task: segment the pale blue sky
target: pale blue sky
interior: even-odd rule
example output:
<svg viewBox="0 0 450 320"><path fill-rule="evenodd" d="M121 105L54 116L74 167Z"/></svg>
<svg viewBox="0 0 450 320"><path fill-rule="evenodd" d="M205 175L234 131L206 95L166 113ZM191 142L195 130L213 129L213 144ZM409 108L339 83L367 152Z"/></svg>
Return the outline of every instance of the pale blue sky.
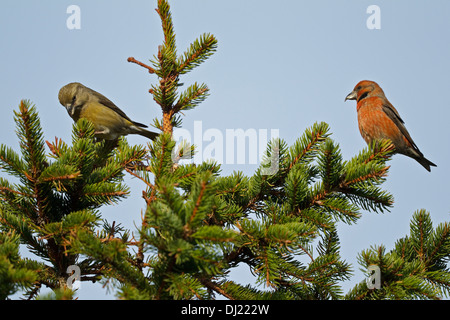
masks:
<svg viewBox="0 0 450 320"><path fill-rule="evenodd" d="M330 125L333 139L339 143L345 159L349 159L366 146L358 131L354 101L344 102L344 98L361 79L377 81L401 115L414 140L425 156L438 165L429 173L414 160L398 155L390 162L391 168L384 188L395 196L395 205L389 214L365 213L356 226L339 226L343 257L354 265L355 277L343 286L345 291L364 278L355 259L359 251L383 243L390 250L396 240L409 232L409 222L414 211L423 208L431 212L434 224L450 220L448 203L450 174L449 167L449 111L445 96L450 89L449 71L450 67L450 2L446 0L422 1L372 1L352 0L302 1L234 0L222 1L200 0L172 1L171 7L180 55L198 35L208 31L218 38L218 51L205 63L181 79L183 83L204 82L209 86L211 96L196 109L185 113L183 128L193 131L194 121L202 121L203 130L217 129L224 133L228 129L278 129L281 137L291 144L316 121L325 121ZM155 53L163 38L159 18L154 10L157 1L53 1L9 0L1 2L0 19L0 92L3 114L0 120L0 142L18 149L13 114L21 99L31 99L38 108L46 140L54 140L55 136L70 142L72 121L57 100L58 89L69 82L78 81L106 95L132 118L140 122L150 123L154 117L160 117L160 111L147 91L156 82L156 77L142 68L127 62L129 55L146 63ZM140 197L141 183L127 178L133 194L117 206L105 208L102 215L110 221L115 220L134 231L144 205ZM74 4L81 8L81 30L70 30L66 28L67 7ZM366 8L377 4L381 10L381 30L368 30ZM104 298L104 289L83 283L79 293L79 299ZM257 166L223 165L224 175L238 169L250 176ZM232 275L240 281L247 281L249 273L241 269ZM143 136L128 137L131 144L145 143Z"/></svg>

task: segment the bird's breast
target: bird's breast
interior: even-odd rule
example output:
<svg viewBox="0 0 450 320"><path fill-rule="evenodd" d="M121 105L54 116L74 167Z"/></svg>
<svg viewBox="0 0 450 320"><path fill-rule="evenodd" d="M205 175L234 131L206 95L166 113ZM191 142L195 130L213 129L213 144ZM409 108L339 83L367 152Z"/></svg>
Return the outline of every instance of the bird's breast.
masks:
<svg viewBox="0 0 450 320"><path fill-rule="evenodd" d="M372 104L364 103L359 107L358 112L358 123L361 134L366 141L370 140L387 139L395 140L396 138L400 136L400 131L399 129L388 115L383 111L381 106L376 105Z"/></svg>

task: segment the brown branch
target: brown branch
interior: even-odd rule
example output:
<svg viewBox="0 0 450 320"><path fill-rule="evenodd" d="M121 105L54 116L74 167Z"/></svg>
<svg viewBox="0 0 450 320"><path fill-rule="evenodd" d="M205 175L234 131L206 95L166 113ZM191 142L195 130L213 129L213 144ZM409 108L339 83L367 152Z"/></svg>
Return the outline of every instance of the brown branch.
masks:
<svg viewBox="0 0 450 320"><path fill-rule="evenodd" d="M169 110L171 111L163 111L163 132L172 134L173 132L173 126L172 119L174 112L173 114L173 110Z"/></svg>
<svg viewBox="0 0 450 320"><path fill-rule="evenodd" d="M231 300L235 300L234 297L229 294L218 285L212 281L208 279L199 279L202 284L209 289L218 293Z"/></svg>
<svg viewBox="0 0 450 320"><path fill-rule="evenodd" d="M373 179L377 180L387 175L387 172L390 167L391 166L387 166L377 171L379 172L373 172L366 175L362 176L359 177L349 181L345 181L345 180L341 182L336 190L331 190L341 192L349 187L350 185L361 182L371 179Z"/></svg>
<svg viewBox="0 0 450 320"><path fill-rule="evenodd" d="M140 65L140 66L145 68L148 69L149 73L153 74L154 72L155 74L155 70L151 67L137 60L133 57L130 57L126 60L129 62L130 62Z"/></svg>
<svg viewBox="0 0 450 320"><path fill-rule="evenodd" d="M6 191L10 193L17 194L23 196L32 198L36 198L37 196L34 194L28 194L14 190L10 188L6 187L0 187L0 193L7 195L6 194L4 191Z"/></svg>
<svg viewBox="0 0 450 320"><path fill-rule="evenodd" d="M50 182L66 180L72 180L78 177L81 173L79 171L77 172L72 174L59 176L60 177L54 177L44 178L40 179L42 183L43 182Z"/></svg>
<svg viewBox="0 0 450 320"><path fill-rule="evenodd" d="M61 149L60 149L62 141L62 140L57 137L55 137L55 142L52 143L46 140L46 143L53 155L58 156L58 157L62 155Z"/></svg>
<svg viewBox="0 0 450 320"><path fill-rule="evenodd" d="M308 255L311 260L311 262L314 262L315 260L308 250L301 245L299 243L298 247L304 252Z"/></svg>
<svg viewBox="0 0 450 320"><path fill-rule="evenodd" d="M145 183L148 187L152 188L154 187L153 184L152 184L142 177L135 173L130 169L129 168L125 168L126 171L131 175L137 178Z"/></svg>

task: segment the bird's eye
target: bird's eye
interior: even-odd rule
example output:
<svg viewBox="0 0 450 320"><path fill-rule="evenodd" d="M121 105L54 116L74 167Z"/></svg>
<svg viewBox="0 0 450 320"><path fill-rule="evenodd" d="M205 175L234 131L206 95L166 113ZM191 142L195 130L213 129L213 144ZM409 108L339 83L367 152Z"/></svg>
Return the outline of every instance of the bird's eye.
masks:
<svg viewBox="0 0 450 320"><path fill-rule="evenodd" d="M356 89L356 91L359 91L361 88L361 86L358 86Z"/></svg>
<svg viewBox="0 0 450 320"><path fill-rule="evenodd" d="M76 95L74 95L72 99L72 103L74 103L76 99Z"/></svg>

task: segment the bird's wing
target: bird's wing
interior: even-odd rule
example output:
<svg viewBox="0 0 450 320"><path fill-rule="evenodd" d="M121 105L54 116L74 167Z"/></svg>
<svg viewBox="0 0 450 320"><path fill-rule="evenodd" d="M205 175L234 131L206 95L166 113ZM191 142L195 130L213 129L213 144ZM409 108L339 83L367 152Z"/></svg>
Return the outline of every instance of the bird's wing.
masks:
<svg viewBox="0 0 450 320"><path fill-rule="evenodd" d="M111 101L107 98L102 95L98 94L100 95L99 99L99 103L111 109L117 113L124 118L128 120L137 126L146 128L147 126L143 124L133 121L118 107Z"/></svg>
<svg viewBox="0 0 450 320"><path fill-rule="evenodd" d="M420 152L418 148L411 137L404 124L404 122L400 116L397 111L389 102L385 102L382 107L382 109L386 114L394 123L399 129L400 131L403 135L408 141L415 150Z"/></svg>

